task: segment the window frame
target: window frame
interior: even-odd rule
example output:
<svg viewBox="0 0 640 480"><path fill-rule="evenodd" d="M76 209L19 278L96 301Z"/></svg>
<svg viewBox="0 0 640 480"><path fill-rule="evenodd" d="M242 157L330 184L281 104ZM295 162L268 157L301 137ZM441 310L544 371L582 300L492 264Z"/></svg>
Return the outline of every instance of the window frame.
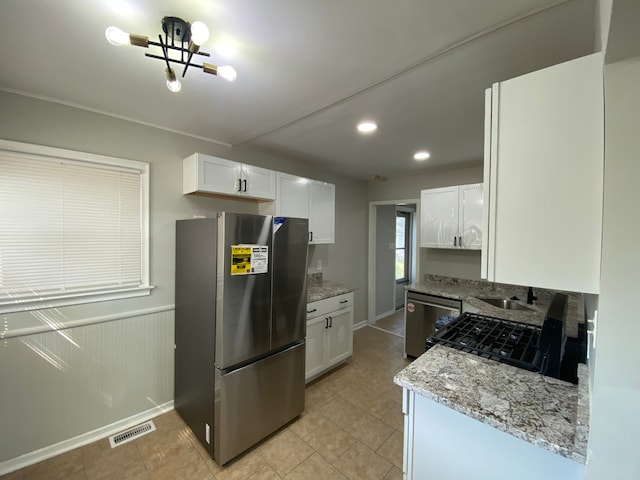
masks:
<svg viewBox="0 0 640 480"><path fill-rule="evenodd" d="M405 224L404 247L402 248L395 247L394 250L397 253L398 250L404 250L405 254L404 267L404 276L399 279L395 278L396 284L405 283L409 282L410 276L410 260L407 256L411 254L411 212L397 210L395 215L396 219L396 226L397 224L397 218L402 216L405 220Z"/></svg>
<svg viewBox="0 0 640 480"><path fill-rule="evenodd" d="M84 290L66 293L60 293L0 300L0 314L11 313L74 305L144 296L149 295L154 287L149 284L150 279L149 274L150 267L149 256L149 164L144 162L41 145L31 144L0 139L0 153L12 156L20 155L42 157L42 161L58 160L139 170L141 199L140 206L141 233L140 244L140 285L117 288L110 287Z"/></svg>

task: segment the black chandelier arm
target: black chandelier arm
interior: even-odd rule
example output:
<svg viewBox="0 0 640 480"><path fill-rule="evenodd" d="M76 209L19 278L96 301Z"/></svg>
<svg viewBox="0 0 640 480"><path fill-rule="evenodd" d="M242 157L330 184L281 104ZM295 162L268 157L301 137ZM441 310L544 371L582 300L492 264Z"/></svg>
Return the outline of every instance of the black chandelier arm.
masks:
<svg viewBox="0 0 640 480"><path fill-rule="evenodd" d="M170 72L171 69L169 61L168 52L163 42L162 43L162 38L159 34L160 46L162 49L163 55L162 60L163 58L167 66L167 68Z"/></svg>
<svg viewBox="0 0 640 480"><path fill-rule="evenodd" d="M184 65L189 65L187 66L201 68L204 66L196 63L187 63L186 61L170 58L166 58L162 56L148 53L145 53L145 56L156 59L163 60L173 63Z"/></svg>
<svg viewBox="0 0 640 480"><path fill-rule="evenodd" d="M189 54L182 73L182 75L183 79L185 75L189 66L193 65L190 63L193 55L193 52L189 51Z"/></svg>
<svg viewBox="0 0 640 480"><path fill-rule="evenodd" d="M168 50L174 50L179 51L184 53L189 51L187 50L189 49L182 47L177 47L162 43L160 43L149 40L147 44L155 46L162 48L163 46ZM199 51L197 52L193 52L197 55L199 55L209 57L211 56L210 53ZM162 38L159 35L160 39Z"/></svg>

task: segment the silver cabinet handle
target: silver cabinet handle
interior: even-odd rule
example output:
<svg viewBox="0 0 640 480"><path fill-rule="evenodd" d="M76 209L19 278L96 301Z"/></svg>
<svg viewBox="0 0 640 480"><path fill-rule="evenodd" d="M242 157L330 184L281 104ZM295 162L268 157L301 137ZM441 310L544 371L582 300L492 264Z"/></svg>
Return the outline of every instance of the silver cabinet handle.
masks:
<svg viewBox="0 0 640 480"><path fill-rule="evenodd" d="M459 240L459 242L458 243L460 247L464 246L462 244L462 238L460 235Z"/></svg>
<svg viewBox="0 0 640 480"><path fill-rule="evenodd" d="M329 322L329 328L332 328L332 318L331 316L328 317L329 319L330 324Z"/></svg>
<svg viewBox="0 0 640 480"><path fill-rule="evenodd" d="M307 310L307 314L309 314L317 311L317 309L313 308L315 309L309 310Z"/></svg>
<svg viewBox="0 0 640 480"><path fill-rule="evenodd" d="M340 304L347 303L348 303L348 300L343 300L339 302Z"/></svg>
<svg viewBox="0 0 640 480"><path fill-rule="evenodd" d="M325 329L328 329L329 327L329 317L325 317Z"/></svg>
<svg viewBox="0 0 640 480"><path fill-rule="evenodd" d="M238 190L237 190L238 192L242 192L242 179L239 178L238 181Z"/></svg>
<svg viewBox="0 0 640 480"><path fill-rule="evenodd" d="M454 246L457 246L457 237L454 236Z"/></svg>

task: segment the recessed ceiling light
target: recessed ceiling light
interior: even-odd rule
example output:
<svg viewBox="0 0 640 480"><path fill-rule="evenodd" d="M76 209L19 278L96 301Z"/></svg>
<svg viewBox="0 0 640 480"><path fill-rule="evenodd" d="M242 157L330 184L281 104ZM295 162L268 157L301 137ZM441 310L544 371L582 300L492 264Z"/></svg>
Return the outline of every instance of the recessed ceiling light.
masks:
<svg viewBox="0 0 640 480"><path fill-rule="evenodd" d="M429 152L425 151L419 151L414 154L413 158L418 161L422 161L427 159L431 156Z"/></svg>
<svg viewBox="0 0 640 480"><path fill-rule="evenodd" d="M358 124L357 128L360 133L371 133L377 130L378 126L375 122L371 121L363 121Z"/></svg>

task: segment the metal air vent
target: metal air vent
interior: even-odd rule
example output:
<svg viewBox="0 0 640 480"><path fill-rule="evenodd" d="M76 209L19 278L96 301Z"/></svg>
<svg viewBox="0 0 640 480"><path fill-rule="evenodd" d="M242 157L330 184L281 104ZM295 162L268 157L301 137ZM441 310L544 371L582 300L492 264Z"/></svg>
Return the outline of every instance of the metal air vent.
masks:
<svg viewBox="0 0 640 480"><path fill-rule="evenodd" d="M119 433L113 435L109 437L109 441L112 448L133 440L139 437L152 432L156 430L155 424L151 420L141 424L133 427L129 429Z"/></svg>

